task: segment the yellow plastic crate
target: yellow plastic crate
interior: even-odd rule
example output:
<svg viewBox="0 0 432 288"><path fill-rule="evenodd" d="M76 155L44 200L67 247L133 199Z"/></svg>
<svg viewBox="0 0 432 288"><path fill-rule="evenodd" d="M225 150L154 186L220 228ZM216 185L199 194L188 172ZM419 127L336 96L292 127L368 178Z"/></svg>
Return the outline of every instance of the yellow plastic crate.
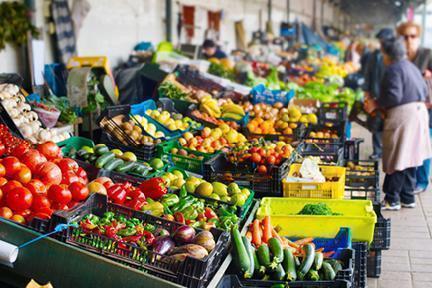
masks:
<svg viewBox="0 0 432 288"><path fill-rule="evenodd" d="M322 183L312 182L286 182L286 178L282 180L283 190L283 197L308 198L331 199L344 199L345 183L345 167L329 166L320 166L322 173L326 178L331 177L337 177L340 179L336 182L326 182ZM298 173L301 167L301 164L292 164L289 171L288 176L293 176L295 172Z"/></svg>
<svg viewBox="0 0 432 288"><path fill-rule="evenodd" d="M325 199L280 198L266 197L261 200L261 204L257 214L257 218L261 219L265 216L269 215L273 226L279 225L282 229L279 233L284 236L295 237L312 237L329 238L334 237L342 226L351 228L353 241L366 241L370 243L373 239L375 224L377 220L371 200L347 200ZM342 215L336 216L304 215L297 215L307 203L325 203L331 208L334 213L342 213Z"/></svg>

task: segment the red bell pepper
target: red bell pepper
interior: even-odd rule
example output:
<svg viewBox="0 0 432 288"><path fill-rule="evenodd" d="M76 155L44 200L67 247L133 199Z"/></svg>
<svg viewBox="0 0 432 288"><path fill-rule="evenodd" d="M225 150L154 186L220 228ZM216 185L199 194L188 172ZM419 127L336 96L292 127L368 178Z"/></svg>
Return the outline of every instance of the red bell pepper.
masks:
<svg viewBox="0 0 432 288"><path fill-rule="evenodd" d="M114 203L118 204L122 204L125 202L127 194L123 183L116 183L107 189L107 194L110 200L111 199Z"/></svg>
<svg viewBox="0 0 432 288"><path fill-rule="evenodd" d="M124 204L126 206L135 210L141 210L141 209L147 202L146 203L146 198L143 192L139 189L135 187L131 187L128 191L126 200Z"/></svg>
<svg viewBox="0 0 432 288"><path fill-rule="evenodd" d="M146 241L149 245L152 245L155 240L155 237L151 232L147 231L143 231L143 236L145 237Z"/></svg>
<svg viewBox="0 0 432 288"><path fill-rule="evenodd" d="M204 214L207 219L219 218L218 217L217 215L211 208L207 207L206 206Z"/></svg>
<svg viewBox="0 0 432 288"><path fill-rule="evenodd" d="M139 187L146 197L148 197L154 200L156 200L160 198L168 192L167 188L164 180L160 177L155 177L157 178L152 178L148 180L142 182Z"/></svg>

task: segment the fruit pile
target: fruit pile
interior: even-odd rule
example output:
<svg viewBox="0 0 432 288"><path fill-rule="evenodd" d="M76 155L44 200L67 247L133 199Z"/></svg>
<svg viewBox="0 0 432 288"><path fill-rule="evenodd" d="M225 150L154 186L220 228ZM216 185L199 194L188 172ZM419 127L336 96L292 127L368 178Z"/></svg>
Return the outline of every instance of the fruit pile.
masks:
<svg viewBox="0 0 432 288"><path fill-rule="evenodd" d="M242 106L234 103L229 98L228 100L224 99L216 100L209 95L202 98L199 107L199 111L208 115L215 118L221 118L229 120L238 121L242 120L245 115L246 115L245 111Z"/></svg>
<svg viewBox="0 0 432 288"><path fill-rule="evenodd" d="M0 157L4 155L11 155L15 149L22 150L20 149L25 149L30 147L30 143L20 138L13 136L7 126L3 124L0 124Z"/></svg>
<svg viewBox="0 0 432 288"><path fill-rule="evenodd" d="M192 153L187 151L187 150L180 148L180 149L173 147L170 151L171 154L178 155L190 158L195 158L199 160L203 160L204 158L204 156L200 155L196 155Z"/></svg>
<svg viewBox="0 0 432 288"><path fill-rule="evenodd" d="M164 172L160 177L165 181L165 185L170 189L173 190L177 190L181 188L185 183L184 176L182 172L180 170L174 169L175 170Z"/></svg>
<svg viewBox="0 0 432 288"><path fill-rule="evenodd" d="M339 139L339 136L338 136L336 131L328 129L321 129L319 130L314 130L310 132L309 133L307 137L308 138L313 138L311 139L306 139L305 142L308 143L323 143L328 142L332 139Z"/></svg>
<svg viewBox="0 0 432 288"><path fill-rule="evenodd" d="M195 110L191 112L191 115L196 118L195 119L199 121L199 120L207 122L218 126L224 124L226 124L233 128L233 129L238 130L239 126L236 122L219 119L211 116L198 110Z"/></svg>
<svg viewBox="0 0 432 288"><path fill-rule="evenodd" d="M206 126L199 134L194 136L191 132L184 133L182 137L177 140L183 146L188 148L192 150L211 154L217 151L224 150L222 149L239 143L243 143L247 141L246 137L242 134L233 129L226 124L222 124L217 128L212 129Z"/></svg>
<svg viewBox="0 0 432 288"><path fill-rule="evenodd" d="M0 170L0 201L1 211L0 216L21 223L29 223L35 217L43 219L49 219L54 211L59 210L66 210L73 207L87 198L89 194L87 174L73 159L67 158L63 158L60 148L53 142L45 142L47 143L37 145L37 150L23 145L13 151L10 156L1 159Z"/></svg>
<svg viewBox="0 0 432 288"><path fill-rule="evenodd" d="M187 130L189 127L189 123L184 119L182 114L177 113L173 113L172 116L169 111L156 109L154 110L148 109L145 113L153 119L155 120L164 126L168 129L172 131L179 130Z"/></svg>

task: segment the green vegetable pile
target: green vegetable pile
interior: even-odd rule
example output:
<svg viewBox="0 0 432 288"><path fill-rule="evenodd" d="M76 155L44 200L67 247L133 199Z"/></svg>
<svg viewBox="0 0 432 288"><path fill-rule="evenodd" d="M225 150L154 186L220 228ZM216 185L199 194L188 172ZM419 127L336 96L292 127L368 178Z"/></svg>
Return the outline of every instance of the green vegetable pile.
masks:
<svg viewBox="0 0 432 288"><path fill-rule="evenodd" d="M319 215L330 216L343 215L340 213L334 213L328 205L324 203L318 203L316 204L306 204L302 209L297 215Z"/></svg>
<svg viewBox="0 0 432 288"><path fill-rule="evenodd" d="M171 99L183 100L187 100L189 97L187 93L183 91L178 87L174 84L168 81L165 81L159 86L158 91L159 95L167 97Z"/></svg>
<svg viewBox="0 0 432 288"><path fill-rule="evenodd" d="M227 70L222 64L212 63L211 63L208 70L208 73L224 78L234 81L235 79L235 74L231 71Z"/></svg>

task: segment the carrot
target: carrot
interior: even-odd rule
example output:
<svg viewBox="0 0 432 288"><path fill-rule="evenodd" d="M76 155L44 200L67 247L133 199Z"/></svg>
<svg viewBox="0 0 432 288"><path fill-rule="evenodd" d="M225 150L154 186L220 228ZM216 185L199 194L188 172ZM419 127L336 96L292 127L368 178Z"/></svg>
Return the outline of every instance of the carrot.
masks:
<svg viewBox="0 0 432 288"><path fill-rule="evenodd" d="M309 237L307 238L300 239L294 242L296 243L296 244L300 246L307 244L313 241L313 238Z"/></svg>
<svg viewBox="0 0 432 288"><path fill-rule="evenodd" d="M290 241L290 240L285 238L288 243L289 246L295 249L299 249L300 247L300 245L299 245L294 242Z"/></svg>
<svg viewBox="0 0 432 288"><path fill-rule="evenodd" d="M324 252L323 254L324 258L330 258L334 253L335 255L335 251L330 251L328 252Z"/></svg>
<svg viewBox="0 0 432 288"><path fill-rule="evenodd" d="M323 252L324 248L320 248L316 249L315 253L316 252Z"/></svg>
<svg viewBox="0 0 432 288"><path fill-rule="evenodd" d="M284 248L288 247L288 243L286 238L285 237L281 237L274 228L273 226L272 228L272 236L273 238L277 238L281 243L282 247Z"/></svg>
<svg viewBox="0 0 432 288"><path fill-rule="evenodd" d="M246 236L251 242L252 238L252 232L251 231L247 231L246 234Z"/></svg>
<svg viewBox="0 0 432 288"><path fill-rule="evenodd" d="M272 228L270 218L270 216L265 216L264 220L263 221L263 242L267 243L268 241L272 236Z"/></svg>
<svg viewBox="0 0 432 288"><path fill-rule="evenodd" d="M258 219L255 219L253 222L252 239L252 243L258 248L261 244L262 243L261 241L260 224Z"/></svg>

